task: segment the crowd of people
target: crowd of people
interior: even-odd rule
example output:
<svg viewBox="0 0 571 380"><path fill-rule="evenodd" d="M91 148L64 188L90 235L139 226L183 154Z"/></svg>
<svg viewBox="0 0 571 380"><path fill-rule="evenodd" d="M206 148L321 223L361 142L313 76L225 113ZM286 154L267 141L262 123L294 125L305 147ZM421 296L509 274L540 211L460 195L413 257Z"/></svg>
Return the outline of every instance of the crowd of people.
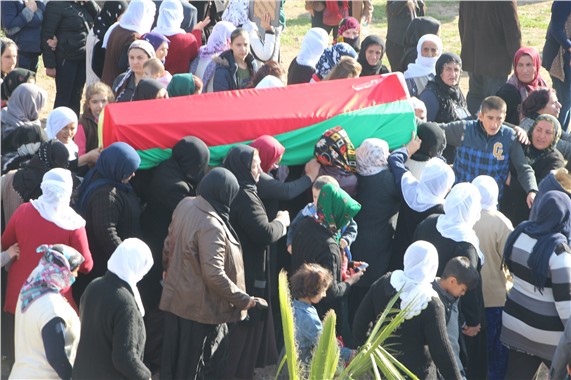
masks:
<svg viewBox="0 0 571 380"><path fill-rule="evenodd" d="M571 176L571 135L568 131L570 107L571 2L554 1L543 53L522 44L516 1L460 2L458 27L462 46L461 55L450 52L436 19L426 16L424 0L386 1L387 37L367 34L373 11L372 1L305 1L312 21L292 62L280 62L280 40L287 31L282 1L275 1L275 12L258 14L249 0L209 1L164 0L74 1L9 0L1 2L1 52L2 346L2 378L252 379L256 368L277 364L284 344L278 295L278 273L288 271L302 376L306 375L328 310L336 311L341 363L349 363L394 295L406 319L389 341L396 358L420 379L531 379L541 363L551 367L551 379L564 379L571 374ZM390 152L388 142L371 136L355 147L343 125L324 130L318 141L305 141L314 148L314 158L300 166L279 165L287 149L274 137L263 134L249 144L232 145L220 167L211 168L209 146L195 135L182 138L172 147L172 156L152 169L141 170L139 153L124 141L102 147L99 131L104 108L111 103L158 99L154 105L176 96L196 96L203 93L300 85L319 86L319 82L385 74L400 71L417 124L407 144ZM39 116L49 96L35 81L41 56L47 76L55 78L55 102L44 126ZM463 70L469 73L469 89L466 97L459 85ZM542 66L551 78L541 77Z"/></svg>

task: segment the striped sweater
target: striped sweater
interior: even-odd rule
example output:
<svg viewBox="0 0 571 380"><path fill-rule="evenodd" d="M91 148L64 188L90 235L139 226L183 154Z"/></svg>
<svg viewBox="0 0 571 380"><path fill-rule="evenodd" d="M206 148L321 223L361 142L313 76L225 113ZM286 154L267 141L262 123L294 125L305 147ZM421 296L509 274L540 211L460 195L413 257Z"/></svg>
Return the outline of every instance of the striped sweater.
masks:
<svg viewBox="0 0 571 380"><path fill-rule="evenodd" d="M549 260L549 272L542 293L533 286L531 271L527 264L528 257L537 241L523 233L515 241L510 259L508 260L513 278L513 288L509 291L507 301L503 312L501 341L508 347L551 361L556 347L563 332L565 324L571 313L571 249L565 244L556 248Z"/></svg>

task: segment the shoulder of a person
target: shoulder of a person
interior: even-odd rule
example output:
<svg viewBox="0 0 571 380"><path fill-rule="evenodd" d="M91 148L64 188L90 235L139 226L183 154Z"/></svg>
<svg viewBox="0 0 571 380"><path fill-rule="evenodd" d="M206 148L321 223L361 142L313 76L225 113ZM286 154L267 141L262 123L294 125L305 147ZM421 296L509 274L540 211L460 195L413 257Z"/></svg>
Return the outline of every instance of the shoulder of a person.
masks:
<svg viewBox="0 0 571 380"><path fill-rule="evenodd" d="M234 53L230 50L228 50L213 58L211 60L217 64L217 66L228 68L230 67L231 55Z"/></svg>

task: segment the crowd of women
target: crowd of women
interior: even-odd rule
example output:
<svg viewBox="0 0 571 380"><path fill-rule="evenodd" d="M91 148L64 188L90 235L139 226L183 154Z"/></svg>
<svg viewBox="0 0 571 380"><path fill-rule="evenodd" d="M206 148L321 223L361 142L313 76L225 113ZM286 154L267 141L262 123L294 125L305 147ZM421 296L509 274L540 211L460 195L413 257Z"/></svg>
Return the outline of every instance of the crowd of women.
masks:
<svg viewBox="0 0 571 380"><path fill-rule="evenodd" d="M557 92L540 76L541 55L532 47L519 47L513 58L513 73L499 90L489 93L476 114L471 113L459 85L463 62L439 36L440 21L424 15L423 0L387 1L387 40L366 33L373 9L371 1L305 1L312 22L287 70L280 62L280 41L286 27L282 1L276 2L276 13L252 16L250 1L211 2L171 0L105 1L100 8L95 1L14 1L2 1L2 27L10 38L1 38L2 76L2 262L3 270L2 376L13 378L253 378L255 369L277 363L283 343L277 285L280 269L290 272L297 339L303 369L309 364L326 313L332 309L337 313L337 334L342 337L341 359L348 363L393 295L400 291L397 307L405 311L405 320L392 340L397 358L419 378L511 379L531 378L541 363L552 366L552 378L565 378L570 355L565 352L571 327L565 328L571 312L571 179L566 166L571 156L571 136L559 121L568 119L557 97L570 98L559 73L547 66ZM184 137L172 147L172 156L151 170L139 170L140 158L132 146L119 141L102 149L97 126L107 103L157 99L154 105L176 96L195 96L201 93L305 84L390 73L382 61L386 52L392 72L402 72L416 118L416 131L407 145L391 152L384 139L367 138L356 148L342 125L326 130L314 145L314 158L302 166L280 166L285 149L276 138L263 134L249 144L231 147L221 167L210 169L210 147L194 136ZM558 57L568 60L569 35L565 25L571 14L571 3L554 2L544 56L557 40L562 48ZM55 105L43 127L39 116L49 96L35 81L40 55L48 76L56 79ZM466 157L474 157L478 164L465 166Z"/></svg>

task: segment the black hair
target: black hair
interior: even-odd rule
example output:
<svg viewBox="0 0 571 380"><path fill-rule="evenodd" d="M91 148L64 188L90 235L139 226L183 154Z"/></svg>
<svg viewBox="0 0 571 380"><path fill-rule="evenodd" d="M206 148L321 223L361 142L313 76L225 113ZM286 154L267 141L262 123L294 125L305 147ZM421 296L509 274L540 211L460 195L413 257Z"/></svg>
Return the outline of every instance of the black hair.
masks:
<svg viewBox="0 0 571 380"><path fill-rule="evenodd" d="M500 111L505 113L507 110L507 106L504 100L501 98L497 96L488 96L483 100L480 108L480 112L483 113L492 110Z"/></svg>
<svg viewBox="0 0 571 380"><path fill-rule="evenodd" d="M248 36L248 32L244 29L241 27L239 27L232 31L230 38L231 43L238 37L243 35Z"/></svg>
<svg viewBox="0 0 571 380"><path fill-rule="evenodd" d="M11 46L15 46L17 50L17 46L15 42L9 38L5 37L0 37L0 47L1 45L0 51L0 55L2 55L5 51L7 47Z"/></svg>
<svg viewBox="0 0 571 380"><path fill-rule="evenodd" d="M476 268L471 265L470 260L466 257L462 256L458 256L449 260L446 264L441 277L442 279L446 279L450 277L455 277L459 285L465 285L469 290L473 289L477 286L479 279L479 274Z"/></svg>

